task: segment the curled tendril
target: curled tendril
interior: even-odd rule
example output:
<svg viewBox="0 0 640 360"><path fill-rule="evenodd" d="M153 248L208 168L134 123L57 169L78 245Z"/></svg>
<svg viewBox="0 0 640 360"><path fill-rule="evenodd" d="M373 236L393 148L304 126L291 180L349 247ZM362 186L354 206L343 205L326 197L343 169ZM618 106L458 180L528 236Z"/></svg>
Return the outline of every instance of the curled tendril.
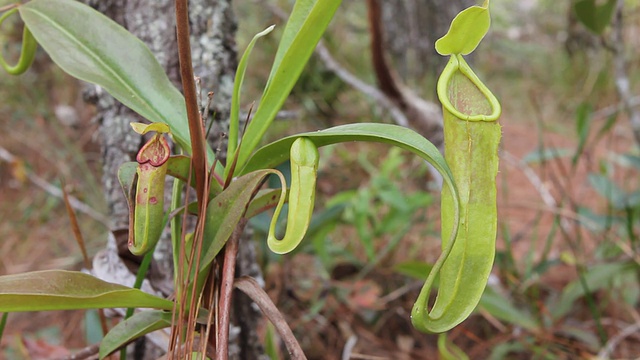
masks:
<svg viewBox="0 0 640 360"><path fill-rule="evenodd" d="M9 65L0 52L0 64L6 72L12 75L19 75L25 72L31 65L34 61L37 47L37 42L25 24L23 31L22 48L20 57L16 65ZM10 16L18 11L18 8L13 8L0 16L0 25Z"/></svg>

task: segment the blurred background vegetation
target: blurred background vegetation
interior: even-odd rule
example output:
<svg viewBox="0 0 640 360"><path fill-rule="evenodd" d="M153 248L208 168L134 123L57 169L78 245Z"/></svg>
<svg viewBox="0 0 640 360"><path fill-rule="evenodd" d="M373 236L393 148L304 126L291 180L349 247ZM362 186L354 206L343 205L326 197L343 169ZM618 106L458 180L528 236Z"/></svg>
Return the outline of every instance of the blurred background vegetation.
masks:
<svg viewBox="0 0 640 360"><path fill-rule="evenodd" d="M640 1L622 1L621 24L615 19L599 36L590 31L576 17L571 0L492 1L492 28L471 59L472 66L503 104L503 138L499 179L499 230L496 262L489 286L474 316L446 334L450 347L459 347L472 359L640 359L640 181L640 152L628 115L640 110ZM252 220L267 290L287 318L310 359L432 359L438 357L437 337L415 332L408 317L422 280L439 253L439 192L432 187L426 165L406 153L376 144L350 144L321 149L318 203L311 234L300 250L289 256L275 256L267 250L262 230L268 222L259 217ZM81 267L81 255L73 238L63 202L42 189L64 183L71 194L101 214L106 213L99 183L101 167L91 108L83 104L78 84L61 72L41 53L34 67L19 78L0 76L0 271L8 275L28 270ZM433 52L433 42L444 33L452 17L470 1L405 0L384 3L385 53L402 83L427 101L435 101L435 82L445 60ZM294 116L278 121L270 137L349 122L392 122L387 108L342 81L317 55L311 60L284 108ZM91 342L91 322L80 311L11 316L0 350L0 358L20 358L27 348L81 347ZM377 81L371 62L366 2L345 0L323 41L339 65L373 87ZM266 0L234 4L239 23L238 48L243 49L253 35L273 23L284 25L277 9L289 9L291 1ZM279 38L278 30L257 45L245 81L243 101L259 100ZM104 245L106 230L98 217L80 213L80 224L92 254ZM19 53L20 29L5 23L0 36L5 54ZM266 347L277 354L280 346L268 325L263 331ZM618 87L626 80L630 86L627 96Z"/></svg>

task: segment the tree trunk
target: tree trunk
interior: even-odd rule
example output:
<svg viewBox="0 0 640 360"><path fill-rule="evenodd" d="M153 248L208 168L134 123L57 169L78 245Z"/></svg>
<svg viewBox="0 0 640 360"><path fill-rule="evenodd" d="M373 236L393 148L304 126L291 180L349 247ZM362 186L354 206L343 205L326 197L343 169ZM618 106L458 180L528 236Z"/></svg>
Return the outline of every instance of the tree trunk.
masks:
<svg viewBox="0 0 640 360"><path fill-rule="evenodd" d="M416 85L415 81L409 80L421 80L426 75L431 74L435 77L445 65L448 59L436 53L434 47L435 41L446 33L453 18L463 9L478 2L473 0L399 0L397 1L382 1L383 21L385 28L385 45L394 61L397 70L405 84Z"/></svg>
<svg viewBox="0 0 640 360"><path fill-rule="evenodd" d="M109 236L107 247L94 258L94 273L105 280L131 285L134 277L133 273L139 260L132 256L127 249L128 208L117 179L117 170L124 162L133 161L144 140L130 129L129 123L143 121L140 117L107 94L100 87L88 85L84 94L87 101L96 105L100 127L99 132L103 162L103 185L111 219L113 236ZM190 4L191 36L192 53L195 73L201 80L203 95L210 91L215 93L212 107L216 123L213 133L212 140L227 128L236 62L235 33L237 25L229 0L191 0ZM174 0L86 0L86 2L122 25L147 44L176 86L180 88L179 69L175 31L175 19ZM259 315L247 297L236 292L234 303L234 312L229 351L230 359L260 359L262 351L256 332L256 321ZM161 240L155 252L149 279L142 287L147 291L169 295L173 289L172 276L172 259L170 242ZM255 262L253 244L245 239L240 247L237 274L261 277L259 268Z"/></svg>

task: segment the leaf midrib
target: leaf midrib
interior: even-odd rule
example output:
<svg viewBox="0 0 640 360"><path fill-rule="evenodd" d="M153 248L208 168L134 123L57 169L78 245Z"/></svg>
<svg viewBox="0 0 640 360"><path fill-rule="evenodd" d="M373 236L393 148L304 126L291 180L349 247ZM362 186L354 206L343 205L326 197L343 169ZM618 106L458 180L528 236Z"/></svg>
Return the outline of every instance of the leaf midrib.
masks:
<svg viewBox="0 0 640 360"><path fill-rule="evenodd" d="M146 97L138 95L140 93L134 90L137 88L128 82L109 66L106 62L102 60L94 50L87 46L66 30L66 28L52 18L35 9L26 7L24 11L30 11L36 15L47 21L61 32L67 35L67 38L84 49L85 49L90 58L100 65L101 68L118 80L117 82L124 86L125 89L135 96L142 100L142 104L146 109L151 111L158 119L162 119L166 121L162 115L150 105L149 101Z"/></svg>

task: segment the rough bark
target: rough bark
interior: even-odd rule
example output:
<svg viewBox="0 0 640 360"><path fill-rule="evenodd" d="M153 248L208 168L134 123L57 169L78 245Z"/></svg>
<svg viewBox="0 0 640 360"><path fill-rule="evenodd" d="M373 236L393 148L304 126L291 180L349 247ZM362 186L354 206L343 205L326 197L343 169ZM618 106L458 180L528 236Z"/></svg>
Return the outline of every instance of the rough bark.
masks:
<svg viewBox="0 0 640 360"><path fill-rule="evenodd" d="M129 255L126 246L128 219L127 204L117 181L117 170L122 163L134 160L136 153L142 144L142 139L130 129L129 122L144 120L96 86L87 86L84 99L96 105L103 160L103 185L111 219L113 236L109 236L107 247L95 258L94 265L103 276L109 276L111 281L126 282L132 278L131 270L135 268L136 259ZM215 93L212 109L215 115L216 125L212 135L213 142L228 125L230 102L236 65L235 32L237 27L230 0L191 0L190 8L192 52L195 74L201 78L202 90L205 95L211 90ZM148 45L175 85L180 87L173 0L87 0L86 2L122 25ZM256 332L256 320L260 316L246 297L238 296L234 304L234 320L230 348L230 359L259 359L262 351ZM161 241L156 250L150 284L152 288L166 295L172 290L172 271L171 248L168 241ZM253 244L245 240L241 245L237 275L261 276L253 254Z"/></svg>

